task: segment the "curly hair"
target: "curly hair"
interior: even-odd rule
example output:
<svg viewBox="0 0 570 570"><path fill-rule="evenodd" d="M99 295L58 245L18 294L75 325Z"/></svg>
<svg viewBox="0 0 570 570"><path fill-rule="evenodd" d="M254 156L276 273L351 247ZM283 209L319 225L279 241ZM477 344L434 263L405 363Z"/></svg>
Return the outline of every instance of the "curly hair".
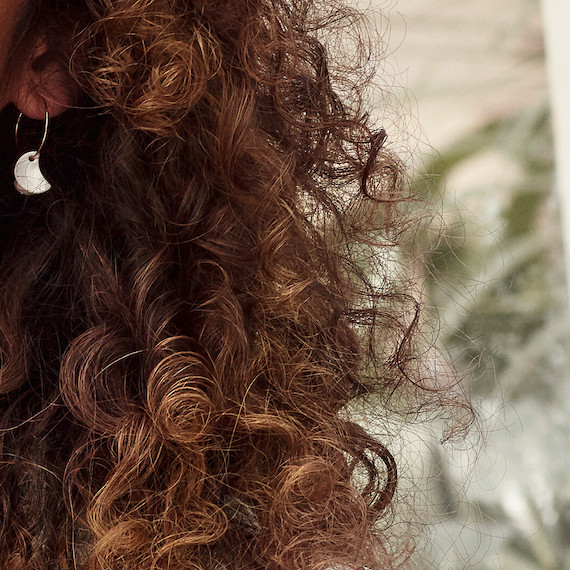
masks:
<svg viewBox="0 0 570 570"><path fill-rule="evenodd" d="M28 199L8 190L1 192L0 247L0 564L3 569L192 569L199 570L388 569L406 563L413 545L392 540L391 520L397 480L396 463L386 447L345 414L346 405L356 397L372 393L385 403L409 388L416 406L439 405L443 397L418 371L416 350L417 306L384 254L396 246L405 227L397 205L405 200L402 165L384 145L386 135L365 114L361 89L367 64L348 73L332 72L323 36L358 17L347 8L299 0L31 0L20 25L42 33L67 62L83 96L78 106L55 119L43 157L52 192ZM0 117L4 132L13 128L16 109L8 107ZM3 142L3 163L12 165L17 152L10 140ZM61 39L61 29L74 30L70 41ZM3 168L3 188L11 185L7 168Z"/></svg>

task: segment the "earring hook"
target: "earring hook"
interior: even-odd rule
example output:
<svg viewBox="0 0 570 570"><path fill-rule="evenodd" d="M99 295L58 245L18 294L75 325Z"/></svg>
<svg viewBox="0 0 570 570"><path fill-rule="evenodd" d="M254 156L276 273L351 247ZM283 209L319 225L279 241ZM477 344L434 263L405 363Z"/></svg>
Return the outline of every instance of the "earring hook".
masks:
<svg viewBox="0 0 570 570"><path fill-rule="evenodd" d="M44 129L43 136L39 147L34 155L29 160L35 160L38 158L47 138L49 123L49 113L47 108L45 112ZM15 137L16 145L18 145L18 134L22 117L24 113L20 112L16 123L15 130Z"/></svg>

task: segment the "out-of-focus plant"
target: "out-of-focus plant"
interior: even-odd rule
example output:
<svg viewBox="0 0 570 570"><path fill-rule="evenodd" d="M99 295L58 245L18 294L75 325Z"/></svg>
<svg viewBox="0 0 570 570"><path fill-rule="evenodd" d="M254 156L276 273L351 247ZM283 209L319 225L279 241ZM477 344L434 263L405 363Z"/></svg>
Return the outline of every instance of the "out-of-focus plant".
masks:
<svg viewBox="0 0 570 570"><path fill-rule="evenodd" d="M440 344L451 355L458 369L473 379L472 392L486 419L481 430L487 444L467 455L472 469L471 482L464 487L465 458L447 457L437 445L427 454L434 475L430 501L439 506L432 515L437 521L428 545L419 566L449 569L559 570L570 568L570 465L567 426L570 415L569 358L570 339L559 226L553 187L553 156L548 108L544 104L514 117L498 120L467 136L427 164L427 175L416 181L416 191L429 202L443 203L444 220L434 231L421 230L416 237L416 245L430 251L426 265L425 286L428 300L441 322ZM459 198L453 196L453 180L459 177L466 188ZM461 468L453 464L463 460Z"/></svg>

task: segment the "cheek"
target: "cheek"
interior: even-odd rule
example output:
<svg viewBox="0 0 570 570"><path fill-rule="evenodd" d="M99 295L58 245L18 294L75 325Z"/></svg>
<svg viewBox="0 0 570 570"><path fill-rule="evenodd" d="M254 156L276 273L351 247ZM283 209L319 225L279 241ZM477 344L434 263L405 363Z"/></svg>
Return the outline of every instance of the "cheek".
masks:
<svg viewBox="0 0 570 570"><path fill-rule="evenodd" d="M0 102L1 108L8 102L6 93L9 91L9 86L4 85L5 67L9 60L9 51L13 36L13 32L22 3L22 0L0 0Z"/></svg>

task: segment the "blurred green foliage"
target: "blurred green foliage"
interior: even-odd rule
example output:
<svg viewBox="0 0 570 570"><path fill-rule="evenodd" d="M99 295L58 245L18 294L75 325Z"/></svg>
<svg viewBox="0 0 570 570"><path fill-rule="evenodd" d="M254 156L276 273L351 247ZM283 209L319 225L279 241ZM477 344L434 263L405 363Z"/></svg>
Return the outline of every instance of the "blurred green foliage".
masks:
<svg viewBox="0 0 570 570"><path fill-rule="evenodd" d="M442 325L439 340L445 352L450 353L457 368L473 380L472 393L485 421L481 432L487 443L482 450L469 450L467 462L472 468L472 481L467 486L463 480L464 469L455 467L445 451L433 444L428 453L433 480L429 501L436 505L430 546L422 550L421 568L532 570L570 569L570 495L567 420L570 415L570 391L567 380L569 339L566 290L559 222L553 187L554 162L548 106L542 105L518 115L495 121L458 141L425 165L427 174L415 180L415 191L438 208L443 204L443 223L417 233L413 247L429 252L426 259L425 287L429 304ZM461 202L455 197L449 183L460 170L468 188L462 189ZM484 168L486 156L500 166L494 176Z"/></svg>

